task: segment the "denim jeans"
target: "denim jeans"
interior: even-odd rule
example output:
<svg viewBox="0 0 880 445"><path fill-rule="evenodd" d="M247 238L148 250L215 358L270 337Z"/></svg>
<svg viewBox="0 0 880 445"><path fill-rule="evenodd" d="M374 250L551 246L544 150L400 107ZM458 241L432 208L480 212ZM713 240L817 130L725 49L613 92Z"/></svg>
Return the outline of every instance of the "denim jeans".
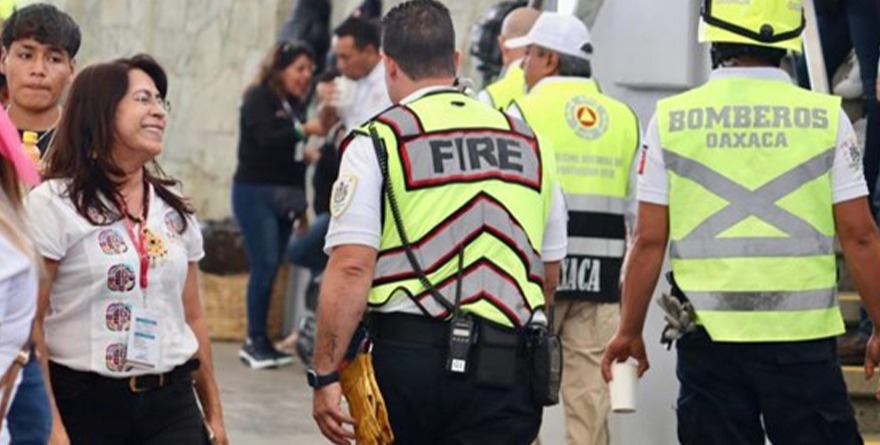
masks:
<svg viewBox="0 0 880 445"><path fill-rule="evenodd" d="M878 71L878 58L880 58L880 3L875 0L842 0L840 9L835 11L831 6L831 0L819 0L816 4L821 13L817 18L821 39L823 56L830 79L853 48L859 61L861 79L863 86L864 109L867 125L863 160L865 176L871 198L872 214L878 210L873 200L880 168L880 105L876 97L876 82ZM806 66L802 59L798 64L798 77L802 86L809 88L806 72Z"/></svg>
<svg viewBox="0 0 880 445"><path fill-rule="evenodd" d="M287 258L293 265L310 269L313 275L317 275L321 273L326 266L328 259L327 255L323 251L325 237L329 227L330 219L330 213L320 213L314 220L304 234L295 236L291 241L287 249Z"/></svg>
<svg viewBox="0 0 880 445"><path fill-rule="evenodd" d="M306 207L305 195L302 190L291 186L240 184L235 183L232 188L232 202L233 212L241 229L250 272L247 288L247 302L248 334L250 338L266 337L269 307L273 285L290 237L294 219L303 213Z"/></svg>
<svg viewBox="0 0 880 445"><path fill-rule="evenodd" d="M43 375L35 354L32 353L30 361L22 370L22 378L15 397L12 402L6 419L11 439L11 445L44 445L48 442L51 431L52 420L47 391L44 382Z"/></svg>

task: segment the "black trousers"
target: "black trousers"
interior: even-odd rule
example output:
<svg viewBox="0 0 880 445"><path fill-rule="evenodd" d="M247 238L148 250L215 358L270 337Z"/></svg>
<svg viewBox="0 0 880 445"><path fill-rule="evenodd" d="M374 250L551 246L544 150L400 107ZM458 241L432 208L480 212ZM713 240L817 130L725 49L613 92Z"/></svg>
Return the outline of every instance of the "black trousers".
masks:
<svg viewBox="0 0 880 445"><path fill-rule="evenodd" d="M140 393L133 393L127 384L92 373L76 371L51 362L50 373L53 393L65 427L72 445L204 445L210 443L201 419L201 413L194 394L192 379L185 375L178 375L166 382L165 386Z"/></svg>
<svg viewBox="0 0 880 445"><path fill-rule="evenodd" d="M416 343L375 339L373 357L377 380L388 408L396 445L527 445L538 435L542 416L542 407L533 402L525 371L518 376L517 384L511 389L502 389L482 387L475 384L472 375L454 376L445 371L446 349L442 347Z"/></svg>
<svg viewBox="0 0 880 445"><path fill-rule="evenodd" d="M835 338L798 342L762 343L721 343L712 341L703 328L677 341L677 374L681 384L677 407L679 441L685 445L764 445L764 432L774 445L845 445L862 444L839 364L835 357Z"/></svg>

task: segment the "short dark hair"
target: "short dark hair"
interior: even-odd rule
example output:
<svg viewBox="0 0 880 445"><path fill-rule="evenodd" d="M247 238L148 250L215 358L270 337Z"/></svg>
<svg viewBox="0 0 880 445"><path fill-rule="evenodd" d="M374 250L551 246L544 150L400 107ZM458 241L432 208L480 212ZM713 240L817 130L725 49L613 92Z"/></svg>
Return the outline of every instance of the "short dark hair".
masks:
<svg viewBox="0 0 880 445"><path fill-rule="evenodd" d="M339 38L346 37L352 37L356 48L362 50L371 45L377 50L380 48L380 33L377 25L374 21L358 17L349 17L338 26L334 31L334 35Z"/></svg>
<svg viewBox="0 0 880 445"><path fill-rule="evenodd" d="M411 0L395 7L388 12L382 21L382 44L384 53L395 61L413 81L432 77L455 76L455 32L448 8L437 0Z"/></svg>
<svg viewBox="0 0 880 445"><path fill-rule="evenodd" d="M70 59L75 57L81 45L81 35L80 28L71 16L50 4L42 3L36 3L17 10L3 23L2 40L3 47L7 49L16 41L24 39L32 38L41 43L59 48L67 52Z"/></svg>
<svg viewBox="0 0 880 445"><path fill-rule="evenodd" d="M582 58L573 56L566 54L558 53L558 76L579 77L589 78L592 74L591 65L590 61Z"/></svg>
<svg viewBox="0 0 880 445"><path fill-rule="evenodd" d="M714 42L711 47L711 55L713 68L717 68L732 59L740 57L751 57L763 61L767 66L780 67L782 59L787 55L786 49L776 48L740 43L736 43Z"/></svg>
<svg viewBox="0 0 880 445"><path fill-rule="evenodd" d="M129 71L142 70L153 80L162 98L166 97L168 84L165 70L150 56L143 53L130 57L88 66L77 75L73 83L47 157L46 179L61 179L67 182L67 193L79 214L95 225L106 225L124 217L112 204L119 196L121 184L113 178L125 176L123 170L113 159L112 150L117 109L129 89ZM194 213L187 200L171 189L179 182L166 176L154 159L151 167L144 170L145 180L152 185L157 195L179 214L183 222L182 234L187 224L187 215Z"/></svg>

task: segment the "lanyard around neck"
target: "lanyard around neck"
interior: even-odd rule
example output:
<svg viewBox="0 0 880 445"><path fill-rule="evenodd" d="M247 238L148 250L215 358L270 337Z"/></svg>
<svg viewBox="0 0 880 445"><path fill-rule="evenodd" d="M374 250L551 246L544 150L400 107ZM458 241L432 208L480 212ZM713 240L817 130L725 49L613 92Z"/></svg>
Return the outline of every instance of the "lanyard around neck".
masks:
<svg viewBox="0 0 880 445"><path fill-rule="evenodd" d="M146 239L147 222L149 209L149 190L145 181L144 192L143 219L134 218L139 222L140 231L136 230L124 199L120 201L120 207L126 226L127 232L134 246L139 258L139 283L142 290L146 290L148 283L149 255L147 250Z"/></svg>

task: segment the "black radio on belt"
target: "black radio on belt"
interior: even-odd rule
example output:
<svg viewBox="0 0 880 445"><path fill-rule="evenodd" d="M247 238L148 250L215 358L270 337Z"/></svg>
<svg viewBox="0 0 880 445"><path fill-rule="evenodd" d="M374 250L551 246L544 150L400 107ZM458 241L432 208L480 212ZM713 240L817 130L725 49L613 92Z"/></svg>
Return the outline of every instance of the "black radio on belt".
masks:
<svg viewBox="0 0 880 445"><path fill-rule="evenodd" d="M467 373L470 350L473 343L474 331L474 320L469 314L454 316L450 324L450 332L448 344L448 348L446 369L451 373L462 374Z"/></svg>
<svg viewBox="0 0 880 445"><path fill-rule="evenodd" d="M461 303L463 260L463 245L460 245L458 255L458 271L455 302L452 312L453 316L450 323L450 332L447 351L447 360L446 369L450 372L456 374L465 374L468 370L468 365L471 346L474 344L474 318L469 314L462 314L460 309Z"/></svg>

